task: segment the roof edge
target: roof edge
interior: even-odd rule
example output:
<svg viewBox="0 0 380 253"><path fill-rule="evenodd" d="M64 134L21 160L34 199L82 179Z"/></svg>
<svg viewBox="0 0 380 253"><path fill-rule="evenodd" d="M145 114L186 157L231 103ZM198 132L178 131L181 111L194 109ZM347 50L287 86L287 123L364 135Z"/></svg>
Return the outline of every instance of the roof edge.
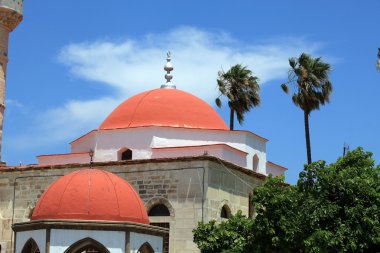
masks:
<svg viewBox="0 0 380 253"><path fill-rule="evenodd" d="M221 162L226 165L233 169L237 170L248 175L256 177L262 179L264 179L268 176L263 174L250 170L227 161L213 156L207 156L204 155L200 156L188 156L184 157L164 158L145 159L122 161L96 162L93 162L93 168L102 167L108 167L111 165L128 165L137 164L154 163L177 162L200 161L206 161ZM36 165L16 166L12 166L0 167L0 173L5 172L14 172L38 170L63 169L70 168L74 168L81 169L90 167L89 164L83 164L75 163L73 164L49 165Z"/></svg>
<svg viewBox="0 0 380 253"><path fill-rule="evenodd" d="M95 129L81 136L74 140L69 143L70 145L80 140L81 139L91 135L95 133L96 132L108 131L119 130L124 130L142 128L151 128L149 127L155 128L153 127L162 128L168 128L183 129L192 131L196 130L215 131L229 132L236 133L246 133L254 136L254 137L259 139L266 143L270 140L248 130L230 130L218 129L198 128L190 128L182 127L164 126L150 125L148 126L129 127L123 128L103 129Z"/></svg>
<svg viewBox="0 0 380 253"><path fill-rule="evenodd" d="M267 160L266 164L269 165L273 166L285 171L289 169L287 168L272 162L268 161Z"/></svg>

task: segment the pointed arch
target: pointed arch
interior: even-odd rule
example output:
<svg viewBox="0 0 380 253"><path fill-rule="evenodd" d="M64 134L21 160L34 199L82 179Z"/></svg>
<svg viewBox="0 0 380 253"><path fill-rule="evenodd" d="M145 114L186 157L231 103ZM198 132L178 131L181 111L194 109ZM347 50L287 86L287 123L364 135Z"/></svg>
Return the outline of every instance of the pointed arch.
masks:
<svg viewBox="0 0 380 253"><path fill-rule="evenodd" d="M155 197L151 199L150 199L145 205L147 212L149 215L149 216L169 216L173 217L175 216L174 211L174 209L171 204L166 198L160 197ZM158 215L156 214L161 214L159 213L164 214L166 215ZM151 214L153 213L153 210L155 215L150 215ZM155 212L158 211L160 212Z"/></svg>
<svg viewBox="0 0 380 253"><path fill-rule="evenodd" d="M174 209L170 202L166 198L160 197L154 197L145 203L145 205L146 209L151 223L150 222L151 225L166 228L170 230L170 221L174 221L174 218L175 214ZM170 237L169 234L166 234L163 239L163 251L161 252L165 253L169 252Z"/></svg>
<svg viewBox="0 0 380 253"><path fill-rule="evenodd" d="M155 204L149 211L148 216L170 216L170 212L168 208L163 204Z"/></svg>
<svg viewBox="0 0 380 253"><path fill-rule="evenodd" d="M253 161L252 166L253 171L258 172L259 166L259 158L257 154L256 153L253 157Z"/></svg>
<svg viewBox="0 0 380 253"><path fill-rule="evenodd" d="M33 238L29 238L31 239L28 239L24 245L24 247L22 249L21 253L40 253L40 250L36 242Z"/></svg>
<svg viewBox="0 0 380 253"><path fill-rule="evenodd" d="M67 249L63 252L66 253L84 253L88 252L95 253L110 253L110 252L104 245L97 241L89 237L88 237L78 241L73 244Z"/></svg>
<svg viewBox="0 0 380 253"><path fill-rule="evenodd" d="M139 248L138 253L154 253L154 251L151 245L147 242L146 242Z"/></svg>
<svg viewBox="0 0 380 253"><path fill-rule="evenodd" d="M119 148L118 155L118 160L123 161L128 160L132 160L133 156L133 153L131 149L125 147L120 149Z"/></svg>
<svg viewBox="0 0 380 253"><path fill-rule="evenodd" d="M220 213L220 217L224 219L229 219L231 215L231 210L227 204L226 204L222 206Z"/></svg>
<svg viewBox="0 0 380 253"><path fill-rule="evenodd" d="M232 207L228 200L224 200L222 201L221 201L218 208L219 212L217 218L220 219L226 219L230 218L233 212Z"/></svg>

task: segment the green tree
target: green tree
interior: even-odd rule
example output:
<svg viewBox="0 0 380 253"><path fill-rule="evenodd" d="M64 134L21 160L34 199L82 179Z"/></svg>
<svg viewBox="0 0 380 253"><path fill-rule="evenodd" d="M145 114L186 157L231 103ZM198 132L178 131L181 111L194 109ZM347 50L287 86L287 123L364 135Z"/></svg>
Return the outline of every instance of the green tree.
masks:
<svg viewBox="0 0 380 253"><path fill-rule="evenodd" d="M230 129L233 130L234 128L234 116L236 112L236 114L239 124L242 124L244 120L244 114L254 107L258 106L260 103L260 95L259 97L260 88L257 77L252 75L252 71L245 66L238 64L231 67L231 69L226 72L222 71L224 70L218 72L218 76L217 83L219 88L220 94L216 100L217 107L222 107L222 103L220 97L223 95L227 97L228 101L228 105L230 109Z"/></svg>
<svg viewBox="0 0 380 253"><path fill-rule="evenodd" d="M215 253L219 252L228 253L241 253L245 252L248 243L252 240L251 235L251 231L253 220L246 217L242 214L240 210L236 215L232 215L229 219L218 224L213 220L208 223L198 222L198 228L193 230L194 236L194 241L198 246L202 253Z"/></svg>
<svg viewBox="0 0 380 253"><path fill-rule="evenodd" d="M215 225L206 232L212 239L208 241L210 248L204 244L202 239L196 241L197 245L203 244L202 252L222 252L222 250L235 250L230 252L266 252L332 253L345 252L350 253L359 252L374 253L380 251L380 166L375 167L371 154L359 148L340 158L334 163L327 165L323 160L305 166L295 186L285 184L284 179L280 177L274 178L268 177L265 183L254 190L253 202L257 215L254 220L242 216L235 216L232 224ZM244 234L233 228L233 224L246 224ZM235 235L235 237L227 238L219 235L226 233ZM236 251L234 241L241 242L237 251ZM214 245L224 244L224 248L215 248ZM208 223L201 226L209 226ZM241 234L239 239L236 235ZM246 222L250 219L251 223Z"/></svg>
<svg viewBox="0 0 380 253"><path fill-rule="evenodd" d="M378 52L377 56L378 58L376 67L379 72L380 70L380 48L378 48Z"/></svg>
<svg viewBox="0 0 380 253"><path fill-rule="evenodd" d="M312 162L311 153L311 149L309 127L309 116L312 111L318 109L327 102L329 102L331 91L332 93L332 87L328 75L331 69L330 65L322 61L321 57L315 58L307 54L303 53L297 58L289 58L290 69L288 75L289 82L281 85L282 89L289 95L289 89L288 84L294 84L295 89L292 95L292 100L294 104L302 109L304 113L305 136L306 140L307 156L308 165Z"/></svg>

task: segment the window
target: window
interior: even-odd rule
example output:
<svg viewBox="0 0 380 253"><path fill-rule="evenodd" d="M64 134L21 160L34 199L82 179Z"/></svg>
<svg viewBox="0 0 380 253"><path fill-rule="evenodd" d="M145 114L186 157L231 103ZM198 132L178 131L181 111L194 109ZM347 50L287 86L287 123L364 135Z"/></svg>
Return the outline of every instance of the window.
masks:
<svg viewBox="0 0 380 253"><path fill-rule="evenodd" d="M168 200L162 197L155 197L148 201L146 205L147 211L151 222L150 225L166 228L170 229L170 225L169 221L174 217L174 210L172 206ZM169 253L169 243L170 241L169 236L170 232L164 236L163 241L163 249L162 253Z"/></svg>
<svg viewBox="0 0 380 253"><path fill-rule="evenodd" d="M257 154L256 153L253 157L253 171L257 172L259 168L258 169L259 165L259 158Z"/></svg>
<svg viewBox="0 0 380 253"><path fill-rule="evenodd" d="M158 204L154 206L149 210L149 216L170 216L170 213L167 207L163 204Z"/></svg>
<svg viewBox="0 0 380 253"><path fill-rule="evenodd" d="M154 251L150 244L147 242L146 242L139 248L138 253L154 253Z"/></svg>
<svg viewBox="0 0 380 253"><path fill-rule="evenodd" d="M228 219L230 217L231 213L231 212L230 208L226 205L224 205L221 209L220 217L226 219Z"/></svg>
<svg viewBox="0 0 380 253"><path fill-rule="evenodd" d="M77 253L101 253L101 250L100 250L92 245L88 245L88 246L82 248L77 251Z"/></svg>
<svg viewBox="0 0 380 253"><path fill-rule="evenodd" d="M163 243L163 253L169 253L169 233L165 235L164 234ZM158 222L152 222L154 223L150 223L150 225L156 226L164 228L166 228L170 229L170 223L166 222L156 223Z"/></svg>
<svg viewBox="0 0 380 253"><path fill-rule="evenodd" d="M83 239L78 241L69 247L64 253L110 253L108 249L103 245L97 241L91 238L85 238Z"/></svg>
<svg viewBox="0 0 380 253"><path fill-rule="evenodd" d="M37 244L36 243L31 237L25 244L21 252L22 253L40 253L40 251Z"/></svg>
<svg viewBox="0 0 380 253"><path fill-rule="evenodd" d="M123 150L120 155L120 160L132 160L132 150L128 149L124 150Z"/></svg>

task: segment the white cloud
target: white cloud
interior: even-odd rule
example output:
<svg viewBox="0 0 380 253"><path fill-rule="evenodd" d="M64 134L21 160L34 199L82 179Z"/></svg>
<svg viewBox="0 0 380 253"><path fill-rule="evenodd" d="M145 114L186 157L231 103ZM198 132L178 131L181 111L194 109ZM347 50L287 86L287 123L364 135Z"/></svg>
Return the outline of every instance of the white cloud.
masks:
<svg viewBox="0 0 380 253"><path fill-rule="evenodd" d="M174 67L173 76L173 81L179 89L185 90L204 99L209 102L213 101L216 93L216 79L218 70L222 67L226 69L235 64L240 63L249 67L260 79L262 83L286 76L289 57L298 55L302 52L313 52L320 46L315 43L308 43L303 40L285 39L279 43L273 42L260 45L251 45L237 40L225 33L213 33L189 27L181 27L164 34L150 34L141 39L128 39L120 42L100 41L89 43L70 44L63 49L60 55L60 60L67 65L75 76L88 80L102 82L113 87L125 97L149 89L158 88L165 81L163 67L165 63L165 52L171 49Z"/></svg>
<svg viewBox="0 0 380 253"><path fill-rule="evenodd" d="M6 105L9 106L20 108L24 108L24 105L20 102L18 100L10 99L6 99L5 102Z"/></svg>
<svg viewBox="0 0 380 253"><path fill-rule="evenodd" d="M74 139L96 127L117 104L131 95L150 89L159 88L165 81L163 67L165 63L166 51L171 49L172 55L172 62L174 66L173 81L179 89L187 91L207 101L211 104L217 94L216 83L217 72L222 68L226 70L231 66L238 63L248 66L259 77L262 84L275 79L286 78L288 66L288 58L304 52L312 53L319 49L319 44L313 42L309 43L304 39L284 39L258 44L241 41L224 32L210 32L190 27L181 27L162 34L149 34L140 39L130 38L121 41L99 40L94 42L74 43L63 48L59 56L60 61L68 66L71 72L75 77L90 81L96 81L92 85L107 84L114 90L114 97L100 97L94 100L85 101L71 100L57 108L53 108L41 114L35 127L37 134L27 136L35 145L68 141ZM49 138L44 134L49 131Z"/></svg>
<svg viewBox="0 0 380 253"><path fill-rule="evenodd" d="M79 137L78 135L87 133L99 124L100 124L101 120L105 119L110 111L111 111L119 104L118 100L106 97L105 97L94 100L82 101L73 100L66 103L61 107L51 109L42 114L38 119L44 131L49 133L47 141L67 139ZM77 136L73 136L74 132Z"/></svg>

